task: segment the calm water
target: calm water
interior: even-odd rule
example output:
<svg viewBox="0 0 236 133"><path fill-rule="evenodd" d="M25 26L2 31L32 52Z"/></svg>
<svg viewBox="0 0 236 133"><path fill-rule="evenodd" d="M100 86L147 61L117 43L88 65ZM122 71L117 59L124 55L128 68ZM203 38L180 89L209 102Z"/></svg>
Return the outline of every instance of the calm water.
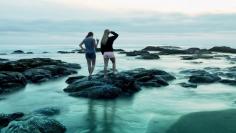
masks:
<svg viewBox="0 0 236 133"><path fill-rule="evenodd" d="M176 84L188 80L184 78L184 76L177 73L182 70L194 68L199 69L206 67L214 67L217 63L217 66L222 68L234 66L225 60L196 60L204 62L201 64L193 64L189 61L183 61L177 56L161 56L161 59L156 61L147 61L135 59L132 57L125 57L125 55L116 54L118 70L120 71L143 67L148 69L153 68L161 69L171 73L177 77L177 80L171 82L169 86L158 88L146 88L129 98L125 98L109 101L101 101L70 97L62 90L67 86L65 82L66 77L40 84L28 84L26 88L16 93L4 96L1 96L5 99L0 101L0 112L6 113L19 112L17 111L28 112L40 108L54 106L61 108L62 111L60 115L56 116L55 118L65 125L68 133L165 133L165 130L178 118L183 115L191 112L211 110L219 110L223 109L236 108L234 103L236 95L236 87L219 84L201 85L196 89L189 89L183 88ZM5 58L13 60L24 58L43 57L47 57L55 59L60 59L67 62L78 63L82 65L82 69L78 71L78 75L87 75L86 61L83 54L67 54L65 55L53 53L47 54L19 55L1 55L0 58ZM103 69L103 61L101 56L99 53L98 56L96 71L97 72Z"/></svg>

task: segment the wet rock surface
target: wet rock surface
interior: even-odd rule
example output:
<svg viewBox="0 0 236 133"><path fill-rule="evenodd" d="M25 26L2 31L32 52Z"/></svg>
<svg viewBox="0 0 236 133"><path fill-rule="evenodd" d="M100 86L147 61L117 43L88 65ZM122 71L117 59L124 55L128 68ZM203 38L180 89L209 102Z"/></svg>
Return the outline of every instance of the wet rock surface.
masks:
<svg viewBox="0 0 236 133"><path fill-rule="evenodd" d="M197 84L187 83L186 83L182 82L184 83L179 83L179 85L185 88L197 88Z"/></svg>
<svg viewBox="0 0 236 133"><path fill-rule="evenodd" d="M209 55L195 54L196 55L185 56L181 56L182 60L190 60L203 59L212 59L215 57L211 55Z"/></svg>
<svg viewBox="0 0 236 133"><path fill-rule="evenodd" d="M185 76L189 78L189 82L192 83L200 84L201 83L215 83L217 82L228 85L232 85L232 86L236 85L236 67L221 68L215 67L207 67L201 70L193 69L184 70L179 73L184 74L185 74Z"/></svg>
<svg viewBox="0 0 236 133"><path fill-rule="evenodd" d="M21 50L16 50L11 53L13 54L25 54L25 52Z"/></svg>
<svg viewBox="0 0 236 133"><path fill-rule="evenodd" d="M57 53L62 54L66 54L79 53L85 53L84 50L78 49L73 49L75 50L67 51L57 51ZM114 52L122 52L125 50L121 49L113 49ZM96 52L101 52L101 50L102 49L98 48L97 47Z"/></svg>
<svg viewBox="0 0 236 133"><path fill-rule="evenodd" d="M0 71L0 94L3 93L11 92L21 88L25 87L27 83L27 81L24 75L18 72L1 71Z"/></svg>
<svg viewBox="0 0 236 133"><path fill-rule="evenodd" d="M214 47L208 50L211 51L216 52L229 53L234 53L235 54L236 53L236 49L224 46L220 46L222 47Z"/></svg>
<svg viewBox="0 0 236 133"><path fill-rule="evenodd" d="M157 51L161 52L158 54L162 55L166 55L181 54L211 54L211 52L206 49L192 48L187 49L183 49L179 47L174 47L156 46L157 47L153 46L149 46L141 50L148 51Z"/></svg>
<svg viewBox="0 0 236 133"><path fill-rule="evenodd" d="M3 63L9 61L8 59L4 59L0 58L0 63Z"/></svg>
<svg viewBox="0 0 236 133"><path fill-rule="evenodd" d="M160 59L160 57L158 53L151 53L147 51L143 50L139 50L141 51L136 51L124 52L120 52L120 54L126 54L126 56L133 56L134 57L138 56L137 59L141 59L150 60Z"/></svg>
<svg viewBox="0 0 236 133"><path fill-rule="evenodd" d="M47 58L35 58L31 59L23 59L15 61L9 61L4 63L0 63L0 93L9 92L13 91L17 89L22 88L26 86L27 82L31 82L36 83L47 81L51 79L77 73L76 69L80 69L82 67L78 64L68 63L58 60L55 60Z"/></svg>
<svg viewBox="0 0 236 133"><path fill-rule="evenodd" d="M152 70L148 70L140 68L141 69L137 69L121 72L120 72L116 74L109 73L108 78L109 79L104 80L103 75L103 73L101 72L93 76L92 80L88 80L86 76L86 78L79 78L78 80L74 80L69 84L67 88L64 89L65 92L69 93L70 96L78 97L82 97L96 99L113 99L122 96L129 96L137 92L141 89L142 86L151 87L157 87L166 86L170 84L168 82L175 79L175 77L165 71L153 69Z"/></svg>
<svg viewBox="0 0 236 133"><path fill-rule="evenodd" d="M52 107L48 107L50 108L45 108L34 111L32 113L26 114L22 113L4 114L0 115L0 127L4 133L64 133L66 130L65 125L64 127L61 123L54 119L50 118L50 116L53 116L58 114L59 110Z"/></svg>
<svg viewBox="0 0 236 133"><path fill-rule="evenodd" d="M232 133L236 132L236 125L235 127L236 119L236 110L232 109L232 110L215 111L203 112L199 112L188 114L183 116L175 123L168 129L166 133Z"/></svg>

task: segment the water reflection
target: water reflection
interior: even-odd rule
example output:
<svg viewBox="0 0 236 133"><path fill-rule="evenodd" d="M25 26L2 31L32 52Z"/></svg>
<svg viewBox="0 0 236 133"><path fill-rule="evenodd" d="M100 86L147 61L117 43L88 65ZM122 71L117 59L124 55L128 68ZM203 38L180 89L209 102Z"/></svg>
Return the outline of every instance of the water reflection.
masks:
<svg viewBox="0 0 236 133"><path fill-rule="evenodd" d="M87 123L88 133L114 133L115 118L116 108L116 101L104 101L100 103L94 100L89 100L88 103ZM103 109L98 109L101 108Z"/></svg>

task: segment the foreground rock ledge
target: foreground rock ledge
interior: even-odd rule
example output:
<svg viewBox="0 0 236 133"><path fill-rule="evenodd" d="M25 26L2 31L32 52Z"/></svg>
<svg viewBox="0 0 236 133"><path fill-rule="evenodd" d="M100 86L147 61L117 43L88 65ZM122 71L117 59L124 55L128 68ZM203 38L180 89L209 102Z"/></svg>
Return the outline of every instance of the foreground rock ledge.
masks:
<svg viewBox="0 0 236 133"><path fill-rule="evenodd" d="M110 73L108 76L108 80L104 80L103 75L103 73L101 72L93 76L93 79L89 81L86 77L78 76L80 77L72 77L67 80L67 83L69 83L68 87L63 90L68 93L69 93L70 96L78 97L82 97L94 99L114 99L121 96L129 96L137 92L142 88L139 88L143 86L148 87L160 87L169 85L169 83L168 82L175 79L175 77L168 73L164 71L155 69L147 70L142 68L138 68L140 69L136 69L122 72L115 74Z"/></svg>
<svg viewBox="0 0 236 133"><path fill-rule="evenodd" d="M81 67L79 64L67 63L60 60L55 60L48 58L34 58L30 59L23 59L15 61L9 61L2 63L0 63L0 93L10 92L20 88L22 88L26 86L28 82L37 83L47 81L51 79L77 73L76 69L80 69Z"/></svg>
<svg viewBox="0 0 236 133"><path fill-rule="evenodd" d="M25 114L20 112L11 114L0 114L0 131L3 131L3 133L62 133L66 132L66 130L65 126L61 124L61 123L54 119L50 118L51 117L60 113L60 111L58 108L50 107L48 108L44 108L31 112L33 113Z"/></svg>
<svg viewBox="0 0 236 133"><path fill-rule="evenodd" d="M235 127L236 119L236 110L234 109L230 110L218 111L205 112L202 112L192 113L184 116L179 119L176 123L172 125L166 133L236 133L236 125Z"/></svg>

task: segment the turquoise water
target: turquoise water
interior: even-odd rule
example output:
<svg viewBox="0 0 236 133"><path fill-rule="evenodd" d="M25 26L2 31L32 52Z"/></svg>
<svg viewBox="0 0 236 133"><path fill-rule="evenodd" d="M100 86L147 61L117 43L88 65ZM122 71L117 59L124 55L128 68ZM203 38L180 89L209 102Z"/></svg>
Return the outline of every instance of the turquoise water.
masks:
<svg viewBox="0 0 236 133"><path fill-rule="evenodd" d="M161 69L171 73L177 77L177 80L171 82L169 86L158 88L144 88L132 97L128 98L121 98L116 100L108 101L89 100L89 99L69 97L63 90L67 85L65 84L66 77L40 84L28 84L25 89L15 93L4 96L0 96L5 99L0 101L0 112L9 113L22 111L23 112L29 112L38 108L54 106L62 109L61 114L55 117L58 120L68 128L67 133L164 133L169 127L174 122L181 116L191 112L236 108L234 103L236 95L236 87L219 84L201 85L196 89L188 89L180 87L178 83L188 80L178 72L184 69L190 69L194 68L199 69L206 67L214 67L217 63L217 67L223 68L233 66L233 65L223 59L203 60L195 60L198 61L202 61L202 64L194 64L189 61L180 60L179 56L161 56L161 60L151 61L134 59L133 57L128 57L116 53L117 59L117 66L119 71L128 70L143 67L148 69L153 68ZM24 58L43 57L47 57L55 59L60 59L68 62L81 64L82 69L77 71L79 75L87 75L86 61L83 54L62 54L51 53L47 54L19 55L1 55L0 58L4 58L14 60ZM103 69L103 62L102 57L99 53L97 56L97 64L95 72L97 72Z"/></svg>

